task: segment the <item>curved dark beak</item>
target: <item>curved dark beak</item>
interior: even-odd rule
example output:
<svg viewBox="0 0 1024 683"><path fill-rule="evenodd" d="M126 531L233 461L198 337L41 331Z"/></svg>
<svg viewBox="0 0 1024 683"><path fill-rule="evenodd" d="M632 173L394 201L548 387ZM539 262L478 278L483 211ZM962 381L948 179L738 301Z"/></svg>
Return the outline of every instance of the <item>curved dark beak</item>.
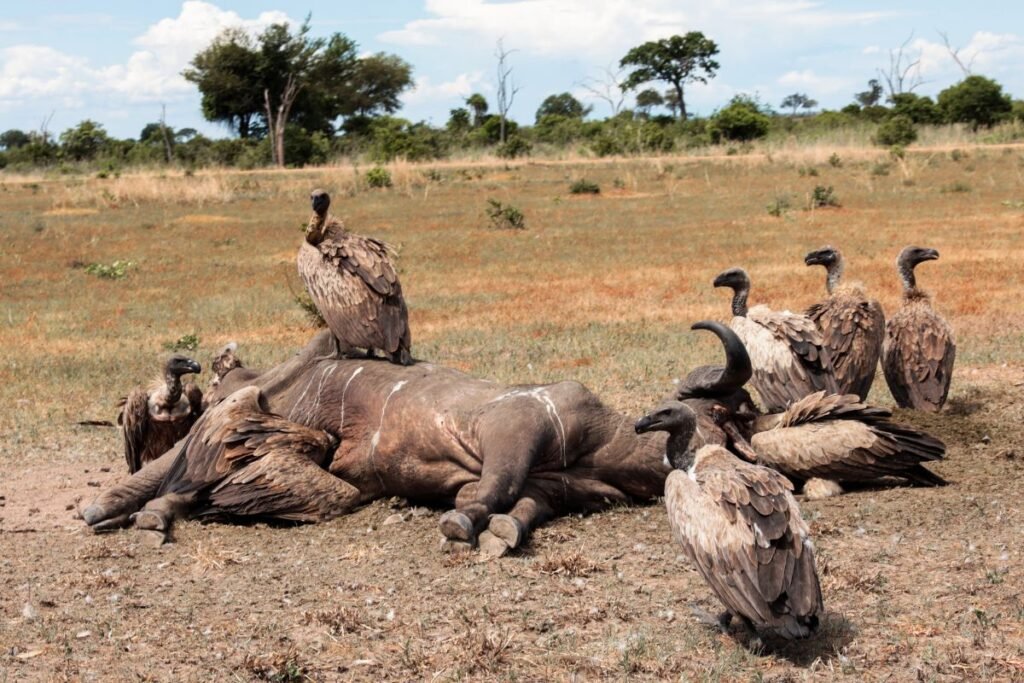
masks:
<svg viewBox="0 0 1024 683"><path fill-rule="evenodd" d="M658 424L656 419L650 415L645 415L636 421L634 427L637 434L645 433L653 430Z"/></svg>
<svg viewBox="0 0 1024 683"><path fill-rule="evenodd" d="M190 360L187 365L189 372L196 374L201 373L202 369L200 364L194 360Z"/></svg>
<svg viewBox="0 0 1024 683"><path fill-rule="evenodd" d="M713 286L716 287L728 286L727 278L724 274L719 274L713 281Z"/></svg>
<svg viewBox="0 0 1024 683"><path fill-rule="evenodd" d="M804 260L806 266L820 265L822 263L820 259L821 255L819 251L816 250L808 253L805 255Z"/></svg>
<svg viewBox="0 0 1024 683"><path fill-rule="evenodd" d="M938 250L934 249L924 249L922 256L922 260L936 260L939 258L939 254Z"/></svg>

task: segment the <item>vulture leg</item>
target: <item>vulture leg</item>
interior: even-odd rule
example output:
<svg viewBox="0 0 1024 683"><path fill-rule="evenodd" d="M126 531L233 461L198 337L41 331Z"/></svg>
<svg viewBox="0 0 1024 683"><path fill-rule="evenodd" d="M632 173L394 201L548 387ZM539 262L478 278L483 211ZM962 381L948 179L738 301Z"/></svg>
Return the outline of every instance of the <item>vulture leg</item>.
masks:
<svg viewBox="0 0 1024 683"><path fill-rule="evenodd" d="M713 627L718 628L723 634L727 634L733 617L732 613L727 610L715 615L701 608L696 605L692 605L690 609L693 614L700 623Z"/></svg>
<svg viewBox="0 0 1024 683"><path fill-rule="evenodd" d="M82 511L83 520L94 530L98 531L127 526L129 522L129 515L139 510L146 501L154 497L166 477L180 450L181 441L164 454L115 486L101 493L93 503Z"/></svg>

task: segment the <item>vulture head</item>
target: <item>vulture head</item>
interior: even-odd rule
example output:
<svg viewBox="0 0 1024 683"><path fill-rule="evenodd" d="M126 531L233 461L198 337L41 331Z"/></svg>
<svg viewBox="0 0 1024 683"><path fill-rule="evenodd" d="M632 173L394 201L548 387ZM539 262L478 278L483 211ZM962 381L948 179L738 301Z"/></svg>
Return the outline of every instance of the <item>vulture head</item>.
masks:
<svg viewBox="0 0 1024 683"><path fill-rule="evenodd" d="M914 246L907 246L901 252L897 260L897 264L901 267L907 267L911 268L924 261L939 259L939 253L936 249Z"/></svg>
<svg viewBox="0 0 1024 683"><path fill-rule="evenodd" d="M327 192L321 189L314 189L310 196L312 208L317 215L322 218L326 215L330 205L330 198Z"/></svg>
<svg viewBox="0 0 1024 683"><path fill-rule="evenodd" d="M237 348L237 342L230 342L213 356L211 366L215 376L214 380L211 382L211 386L215 386L232 370L236 368L243 367L243 364L236 354Z"/></svg>
<svg viewBox="0 0 1024 683"><path fill-rule="evenodd" d="M839 263L842 259L841 252L830 244L819 249L807 253L804 258L805 265L810 266L820 265L829 268Z"/></svg>
<svg viewBox="0 0 1024 683"><path fill-rule="evenodd" d="M197 374L201 372L201 367L199 363L192 359L180 354L173 354L167 361L165 369L168 374L179 377L183 375L193 373Z"/></svg>
<svg viewBox="0 0 1024 683"><path fill-rule="evenodd" d="M666 448L666 456L667 464L676 469L686 470L693 464L694 454L690 447L690 441L697 428L697 415L689 406L679 401L668 401L659 406L635 422L635 429L638 434L656 431L664 431L669 433L669 439Z"/></svg>
<svg viewBox="0 0 1024 683"><path fill-rule="evenodd" d="M748 290L750 286L750 280L746 271L743 268L735 267L724 271L717 276L713 282L713 287L729 287L735 291Z"/></svg>

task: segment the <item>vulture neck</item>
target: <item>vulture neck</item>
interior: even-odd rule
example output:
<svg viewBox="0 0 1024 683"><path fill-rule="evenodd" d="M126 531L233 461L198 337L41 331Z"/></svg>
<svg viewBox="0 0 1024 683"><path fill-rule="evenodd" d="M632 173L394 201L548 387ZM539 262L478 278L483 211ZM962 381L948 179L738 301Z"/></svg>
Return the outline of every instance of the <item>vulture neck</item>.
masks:
<svg viewBox="0 0 1024 683"><path fill-rule="evenodd" d="M327 211L322 214L314 213L310 220L305 232L305 238L307 242L313 246L317 246L324 239L325 233L324 229L327 223Z"/></svg>
<svg viewBox="0 0 1024 683"><path fill-rule="evenodd" d="M669 432L669 436L666 444L666 453L670 466L675 469L688 470L694 461L694 454L690 447L690 443L694 432L694 428L686 429L678 428Z"/></svg>
<svg viewBox="0 0 1024 683"><path fill-rule="evenodd" d="M903 296L905 300L910 300L920 298L921 291L916 287L916 280L914 270L916 264L905 261L901 261L898 265L898 272L903 284Z"/></svg>
<svg viewBox="0 0 1024 683"><path fill-rule="evenodd" d="M844 270L844 264L841 257L829 264L826 268L827 272L826 286L828 294L833 294L835 290L838 286L842 277Z"/></svg>
<svg viewBox="0 0 1024 683"><path fill-rule="evenodd" d="M176 405L182 396L183 390L180 376L168 370L165 371L164 380L166 388L166 406L170 407Z"/></svg>
<svg viewBox="0 0 1024 683"><path fill-rule="evenodd" d="M746 317L748 310L747 302L749 293L749 286L734 289L734 293L731 305L733 316Z"/></svg>

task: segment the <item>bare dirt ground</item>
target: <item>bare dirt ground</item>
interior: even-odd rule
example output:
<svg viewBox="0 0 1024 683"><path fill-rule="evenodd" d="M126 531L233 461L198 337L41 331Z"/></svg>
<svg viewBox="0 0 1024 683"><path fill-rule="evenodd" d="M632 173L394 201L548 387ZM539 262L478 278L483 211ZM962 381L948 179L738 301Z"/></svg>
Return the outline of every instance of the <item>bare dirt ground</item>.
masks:
<svg viewBox="0 0 1024 683"><path fill-rule="evenodd" d="M854 680L1024 680L1024 598L1021 585L1024 475L1024 371L961 372L962 395L938 417L901 413L899 417L935 432L949 444L948 460L933 468L953 483L945 489L891 488L859 491L801 507L812 524L829 617L820 637L760 657L693 620L691 604L713 611L716 601L671 543L663 508L657 504L559 520L539 530L523 553L495 561L438 552L437 512L395 500L376 503L347 518L316 526L280 527L182 523L176 542L157 550L146 548L132 531L93 536L75 517L76 506L119 477L123 464L108 442L101 457L76 457L72 466L45 464L13 472L0 483L0 680L668 680L826 680L845 675ZM82 431L81 451L109 439Z"/></svg>

